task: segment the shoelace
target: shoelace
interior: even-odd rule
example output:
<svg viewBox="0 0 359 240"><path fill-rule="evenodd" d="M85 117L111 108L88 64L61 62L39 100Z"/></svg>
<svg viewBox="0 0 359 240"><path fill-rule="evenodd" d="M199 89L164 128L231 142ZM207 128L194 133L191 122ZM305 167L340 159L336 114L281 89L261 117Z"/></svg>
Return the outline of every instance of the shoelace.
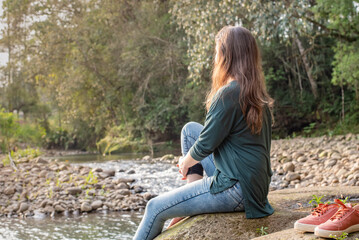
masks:
<svg viewBox="0 0 359 240"><path fill-rule="evenodd" d="M328 209L330 204L326 204L328 203L324 204L320 203L318 206L318 207L312 209L312 213L311 214L315 216L319 216L325 213Z"/></svg>
<svg viewBox="0 0 359 240"><path fill-rule="evenodd" d="M332 221L333 221L337 219L337 220L341 219L344 215L352 209L351 205L346 205L341 201L338 199L333 200L340 206L339 210L329 219Z"/></svg>

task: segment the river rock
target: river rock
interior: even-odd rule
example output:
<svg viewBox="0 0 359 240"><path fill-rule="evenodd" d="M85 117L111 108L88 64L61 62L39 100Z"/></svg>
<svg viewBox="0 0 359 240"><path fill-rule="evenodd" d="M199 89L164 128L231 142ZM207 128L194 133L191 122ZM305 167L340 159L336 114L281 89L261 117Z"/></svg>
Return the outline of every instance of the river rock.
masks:
<svg viewBox="0 0 359 240"><path fill-rule="evenodd" d="M105 173L110 176L115 176L116 171L112 169L103 171Z"/></svg>
<svg viewBox="0 0 359 240"><path fill-rule="evenodd" d="M336 176L340 178L340 177L345 176L345 175L347 172L347 170L345 169L340 169L336 174Z"/></svg>
<svg viewBox="0 0 359 240"><path fill-rule="evenodd" d="M122 182L125 183L131 183L135 181L135 179L129 178L117 178L119 179L115 179L112 181L114 184L118 184Z"/></svg>
<svg viewBox="0 0 359 240"><path fill-rule="evenodd" d="M140 186L134 186L133 189L135 193L139 193L143 192L143 188Z"/></svg>
<svg viewBox="0 0 359 240"><path fill-rule="evenodd" d="M160 158L160 162L161 161L173 160L174 159L174 155L172 154L168 154L163 156Z"/></svg>
<svg viewBox="0 0 359 240"><path fill-rule="evenodd" d="M306 162L307 160L308 159L304 156L301 156L297 158L297 161L300 162Z"/></svg>
<svg viewBox="0 0 359 240"><path fill-rule="evenodd" d="M96 210L97 209L101 207L102 207L103 203L101 200L96 200L98 201L94 201L91 205L92 209Z"/></svg>
<svg viewBox="0 0 359 240"><path fill-rule="evenodd" d="M147 155L143 157L142 160L146 161L150 161L152 159L151 156Z"/></svg>
<svg viewBox="0 0 359 240"><path fill-rule="evenodd" d="M43 209L46 205L47 205L48 201L46 199L42 201L40 205Z"/></svg>
<svg viewBox="0 0 359 240"><path fill-rule="evenodd" d="M56 205L54 209L55 209L56 212L64 212L65 210L65 208L60 205Z"/></svg>
<svg viewBox="0 0 359 240"><path fill-rule="evenodd" d="M81 211L84 212L90 212L92 209L92 207L89 203L85 202L81 204Z"/></svg>
<svg viewBox="0 0 359 240"><path fill-rule="evenodd" d="M131 169L131 170L128 171L127 174L135 174L135 171Z"/></svg>
<svg viewBox="0 0 359 240"><path fill-rule="evenodd" d="M283 165L283 170L286 172L294 172L295 167L293 163L292 162L288 162Z"/></svg>
<svg viewBox="0 0 359 240"><path fill-rule="evenodd" d="M91 171L96 172L103 172L103 169L99 168L95 168Z"/></svg>
<svg viewBox="0 0 359 240"><path fill-rule="evenodd" d="M324 164L325 168L328 168L334 166L337 162L337 160L335 159L329 159L325 161Z"/></svg>
<svg viewBox="0 0 359 240"><path fill-rule="evenodd" d="M122 182L121 182L117 185L117 189L129 189L130 188L126 183Z"/></svg>
<svg viewBox="0 0 359 240"><path fill-rule="evenodd" d="M35 158L34 161L35 163L42 164L48 164L49 162L41 157L37 157L39 158Z"/></svg>
<svg viewBox="0 0 359 240"><path fill-rule="evenodd" d="M47 213L51 213L55 211L55 209L51 206L47 205L44 209L44 212Z"/></svg>
<svg viewBox="0 0 359 240"><path fill-rule="evenodd" d="M15 203L11 205L8 207L9 212L15 212L19 209L20 205L19 203Z"/></svg>
<svg viewBox="0 0 359 240"><path fill-rule="evenodd" d="M29 204L25 202L21 203L19 208L19 212L24 212L29 209Z"/></svg>
<svg viewBox="0 0 359 240"><path fill-rule="evenodd" d="M117 195L130 195L130 190L126 189L121 189L117 191Z"/></svg>
<svg viewBox="0 0 359 240"><path fill-rule="evenodd" d="M5 187L4 194L6 195L10 195L14 194L16 190L15 187L10 186L6 188Z"/></svg>
<svg viewBox="0 0 359 240"><path fill-rule="evenodd" d="M72 188L68 188L67 191L69 194L74 195L80 194L82 193L82 189L78 187L70 187Z"/></svg>
<svg viewBox="0 0 359 240"><path fill-rule="evenodd" d="M342 158L340 154L336 152L334 152L330 157L331 159L340 160Z"/></svg>
<svg viewBox="0 0 359 240"><path fill-rule="evenodd" d="M293 172L289 172L285 177L286 180L289 181L293 181L298 179L299 181L300 179L300 175L297 173Z"/></svg>
<svg viewBox="0 0 359 240"><path fill-rule="evenodd" d="M144 200L148 201L153 198L153 195L152 194L147 192L148 193L143 194L143 196Z"/></svg>

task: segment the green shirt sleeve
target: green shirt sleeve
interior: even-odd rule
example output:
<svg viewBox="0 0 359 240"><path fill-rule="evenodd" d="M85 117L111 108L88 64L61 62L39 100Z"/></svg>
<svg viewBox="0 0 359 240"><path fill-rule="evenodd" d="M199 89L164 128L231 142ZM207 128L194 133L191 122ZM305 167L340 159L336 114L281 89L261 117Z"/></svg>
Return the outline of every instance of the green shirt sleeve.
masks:
<svg viewBox="0 0 359 240"><path fill-rule="evenodd" d="M228 89L224 88L224 89L219 90L213 98L212 103L207 114L203 130L201 132L199 137L189 151L191 156L196 160L200 161L212 153L223 141L229 134L231 130L236 114L237 107L238 103L238 98L230 94Z"/></svg>

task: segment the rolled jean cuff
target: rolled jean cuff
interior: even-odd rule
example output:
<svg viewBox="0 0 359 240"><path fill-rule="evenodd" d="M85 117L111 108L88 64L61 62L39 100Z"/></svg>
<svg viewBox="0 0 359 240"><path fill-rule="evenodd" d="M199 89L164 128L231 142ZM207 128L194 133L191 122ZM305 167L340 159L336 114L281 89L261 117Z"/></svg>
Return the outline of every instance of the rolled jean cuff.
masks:
<svg viewBox="0 0 359 240"><path fill-rule="evenodd" d="M202 163L198 163L188 169L188 171L187 175L196 174L203 176L203 168L201 164Z"/></svg>

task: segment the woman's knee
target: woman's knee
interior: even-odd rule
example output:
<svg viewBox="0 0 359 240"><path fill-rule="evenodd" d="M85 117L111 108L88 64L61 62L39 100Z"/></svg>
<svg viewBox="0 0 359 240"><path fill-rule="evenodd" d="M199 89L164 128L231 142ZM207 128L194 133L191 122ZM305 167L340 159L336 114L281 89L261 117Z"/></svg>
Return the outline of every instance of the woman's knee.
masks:
<svg viewBox="0 0 359 240"><path fill-rule="evenodd" d="M181 133L184 135L189 135L187 134L193 131L195 130L193 129L200 128L204 128L202 127L204 126L199 123L192 121L187 123L183 126Z"/></svg>
<svg viewBox="0 0 359 240"><path fill-rule="evenodd" d="M157 209L159 208L158 203L159 205L159 201L156 199L158 197L154 197L156 198L152 198L153 199L149 200L146 206L146 211L150 213L154 213L156 210Z"/></svg>

